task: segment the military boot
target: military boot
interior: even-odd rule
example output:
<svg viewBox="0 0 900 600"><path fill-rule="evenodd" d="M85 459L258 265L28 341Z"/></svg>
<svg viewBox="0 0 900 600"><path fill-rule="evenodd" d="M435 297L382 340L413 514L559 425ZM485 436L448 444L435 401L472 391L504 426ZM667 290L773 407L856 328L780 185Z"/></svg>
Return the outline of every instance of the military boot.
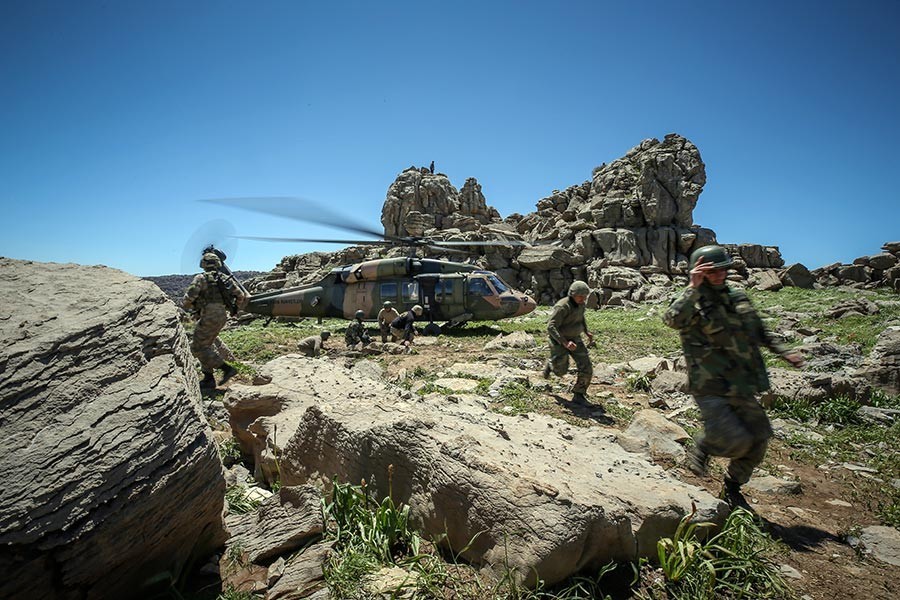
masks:
<svg viewBox="0 0 900 600"><path fill-rule="evenodd" d="M756 515L755 511L741 492L741 485L735 482L726 479L720 494L719 498L726 502L732 510L739 508L744 509Z"/></svg>
<svg viewBox="0 0 900 600"><path fill-rule="evenodd" d="M224 385L228 381L235 375L237 374L237 369L227 363L223 363L222 370L223 368L223 376L220 381L219 385Z"/></svg>
<svg viewBox="0 0 900 600"><path fill-rule="evenodd" d="M710 458L706 451L697 445L695 445L689 449L687 453L686 465L691 472L700 477L705 477L708 473L708 467Z"/></svg>
<svg viewBox="0 0 900 600"><path fill-rule="evenodd" d="M579 404L589 404L589 400L587 398L584 393L578 392L574 392L572 398L572 402Z"/></svg>
<svg viewBox="0 0 900 600"><path fill-rule="evenodd" d="M550 379L551 373L551 365L549 361L545 363L545 365L543 369L542 375L544 379Z"/></svg>
<svg viewBox="0 0 900 600"><path fill-rule="evenodd" d="M204 377L199 384L201 389L214 389L216 386L216 382L214 376L212 372L204 372Z"/></svg>

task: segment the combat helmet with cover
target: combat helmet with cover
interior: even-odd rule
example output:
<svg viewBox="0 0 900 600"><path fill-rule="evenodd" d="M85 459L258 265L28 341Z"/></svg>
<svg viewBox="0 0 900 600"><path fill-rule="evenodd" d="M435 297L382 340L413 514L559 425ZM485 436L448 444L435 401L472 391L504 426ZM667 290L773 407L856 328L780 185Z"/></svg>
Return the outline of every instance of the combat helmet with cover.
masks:
<svg viewBox="0 0 900 600"><path fill-rule="evenodd" d="M357 310L355 313L355 318L359 320L365 319L364 318L366 313L362 310Z"/></svg>
<svg viewBox="0 0 900 600"><path fill-rule="evenodd" d="M216 253L210 252L204 252L201 258L200 267L205 271L211 271L220 269L223 265L222 261Z"/></svg>
<svg viewBox="0 0 900 600"><path fill-rule="evenodd" d="M324 330L320 332L320 337L323 341L328 340L331 335L330 331Z"/></svg>
<svg viewBox="0 0 900 600"><path fill-rule="evenodd" d="M569 296L588 296L591 292L590 288L586 282L580 280L576 280L569 286L568 293Z"/></svg>
<svg viewBox="0 0 900 600"><path fill-rule="evenodd" d="M702 257L706 264L710 264L715 268L725 269L731 267L734 261L732 257L722 246L716 245L710 245L699 248L692 253L690 258L689 269L693 269Z"/></svg>

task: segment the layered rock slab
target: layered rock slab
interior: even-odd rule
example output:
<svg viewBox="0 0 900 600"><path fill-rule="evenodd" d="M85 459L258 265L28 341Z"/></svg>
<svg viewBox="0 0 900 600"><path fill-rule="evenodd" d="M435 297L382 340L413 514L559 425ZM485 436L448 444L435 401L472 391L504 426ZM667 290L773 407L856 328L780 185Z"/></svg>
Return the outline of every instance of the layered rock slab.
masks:
<svg viewBox="0 0 900 600"><path fill-rule="evenodd" d="M0 293L6 301L0 311L0 468L5 480L0 492L0 597L83 598L133 598L147 582L177 578L186 563L205 556L225 540L221 515L225 482L212 434L202 416L196 370L175 307L157 286L114 269L0 259Z"/></svg>
<svg viewBox="0 0 900 600"><path fill-rule="evenodd" d="M431 537L447 534L444 542L470 562L486 566L508 564L526 580L538 576L551 585L582 569L653 554L658 538L671 535L680 519L696 504L698 520L722 521L726 506L701 489L675 480L639 455L627 453L616 442L616 431L599 427L579 428L540 414L512 417L489 412L484 402L470 396L456 396L453 400L437 395L421 398L379 382L361 378L330 362L291 355L274 360L263 368L272 381L264 386L233 386L226 397L236 435L264 462L263 472L274 477L272 455L277 452L282 484L298 485L310 482L326 485L332 480L358 482L364 478L383 496L391 492L395 501L409 503L413 520ZM270 439L277 423L279 445Z"/></svg>

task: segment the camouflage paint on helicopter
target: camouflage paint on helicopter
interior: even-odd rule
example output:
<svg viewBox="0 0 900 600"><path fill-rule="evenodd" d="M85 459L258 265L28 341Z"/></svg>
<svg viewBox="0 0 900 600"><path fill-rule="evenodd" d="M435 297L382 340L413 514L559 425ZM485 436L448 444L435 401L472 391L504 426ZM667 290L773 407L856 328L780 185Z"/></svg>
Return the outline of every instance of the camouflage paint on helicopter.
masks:
<svg viewBox="0 0 900 600"><path fill-rule="evenodd" d="M407 257L373 260L334 269L322 280L315 284L260 294L252 296L245 310L249 312L269 316L354 318L356 310L363 310L366 320L374 320L385 301L391 301L400 312L418 304L424 307L423 321L444 321L459 323L471 320L495 320L528 314L536 307L535 301L523 293L513 290L493 272L477 270L471 264Z"/></svg>

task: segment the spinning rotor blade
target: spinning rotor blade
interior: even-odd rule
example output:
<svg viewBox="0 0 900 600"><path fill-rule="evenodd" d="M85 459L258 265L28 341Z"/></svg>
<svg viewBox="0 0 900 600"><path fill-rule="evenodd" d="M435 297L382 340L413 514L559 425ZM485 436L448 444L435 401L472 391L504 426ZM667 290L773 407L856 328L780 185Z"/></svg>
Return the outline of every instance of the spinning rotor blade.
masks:
<svg viewBox="0 0 900 600"><path fill-rule="evenodd" d="M237 248L237 240L234 235L236 232L234 227L229 221L222 219L216 219L203 224L193 233L185 245L181 256L181 274L197 273L200 268L199 264L203 250L210 245L224 252L229 258L233 258Z"/></svg>
<svg viewBox="0 0 900 600"><path fill-rule="evenodd" d="M442 253L470 256L471 253L465 251L432 244L428 244L424 247L435 252Z"/></svg>
<svg viewBox="0 0 900 600"><path fill-rule="evenodd" d="M524 246L528 244L524 241L516 240L503 241L499 240L495 241L455 241L429 240L427 243L440 246Z"/></svg>
<svg viewBox="0 0 900 600"><path fill-rule="evenodd" d="M388 245L393 245L393 242L382 240L348 240L326 239L300 238L276 237L250 236L232 236L239 239L245 239L259 241L290 242L302 242L331 243L357 245L377 245L381 246Z"/></svg>
<svg viewBox="0 0 900 600"><path fill-rule="evenodd" d="M205 199L201 201L225 206L229 206L276 216L289 218L301 221L314 223L392 241L400 241L396 238L357 223L344 215L334 212L313 201L297 197L279 197L249 197Z"/></svg>

